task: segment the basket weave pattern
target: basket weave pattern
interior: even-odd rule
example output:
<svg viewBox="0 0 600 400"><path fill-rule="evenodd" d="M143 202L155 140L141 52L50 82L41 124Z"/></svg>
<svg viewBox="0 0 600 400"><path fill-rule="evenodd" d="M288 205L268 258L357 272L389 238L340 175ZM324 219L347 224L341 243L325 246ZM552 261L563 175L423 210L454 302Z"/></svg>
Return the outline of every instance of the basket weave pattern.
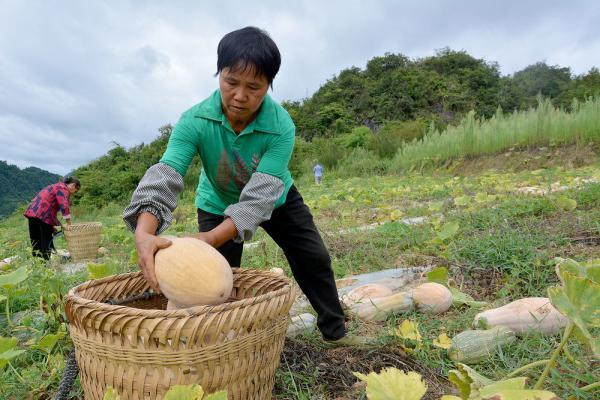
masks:
<svg viewBox="0 0 600 400"><path fill-rule="evenodd" d="M91 222L89 223L80 223L63 226L63 230L71 258L74 261L87 260L96 258L100 242L102 224L98 222Z"/></svg>
<svg viewBox="0 0 600 400"><path fill-rule="evenodd" d="M234 274L234 287L229 302L215 306L200 306L182 310L164 311L167 301L162 295L123 306L115 306L102 303L108 299L130 297L150 289L141 273L123 274L87 282L71 289L65 303L65 310L70 322L70 334L75 346L81 381L87 400L101 400L108 386L113 386L123 399L162 399L169 387L176 384L201 384L207 394L222 389L227 389L228 399L245 400L249 399L270 400L273 387L275 371L278 366L289 318L288 314L298 290L288 278L266 271L235 269Z"/></svg>

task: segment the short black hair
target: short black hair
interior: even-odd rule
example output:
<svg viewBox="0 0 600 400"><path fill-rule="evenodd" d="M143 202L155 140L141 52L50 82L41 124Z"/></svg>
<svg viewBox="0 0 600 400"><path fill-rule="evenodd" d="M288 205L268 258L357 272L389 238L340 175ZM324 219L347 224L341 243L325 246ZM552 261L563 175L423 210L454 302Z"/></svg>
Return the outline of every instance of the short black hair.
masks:
<svg viewBox="0 0 600 400"><path fill-rule="evenodd" d="M68 185L68 184L73 183L74 183L77 190L79 190L81 186L81 184L79 180L73 177L67 177L64 181L64 183Z"/></svg>
<svg viewBox="0 0 600 400"><path fill-rule="evenodd" d="M281 58L280 53L276 45L267 32L255 27L249 26L229 33L224 36L218 44L217 53L218 57L217 62L217 75L225 68L235 69L240 68L244 70L249 67L254 67L256 75L264 75L271 86L274 79L279 70L281 62Z"/></svg>

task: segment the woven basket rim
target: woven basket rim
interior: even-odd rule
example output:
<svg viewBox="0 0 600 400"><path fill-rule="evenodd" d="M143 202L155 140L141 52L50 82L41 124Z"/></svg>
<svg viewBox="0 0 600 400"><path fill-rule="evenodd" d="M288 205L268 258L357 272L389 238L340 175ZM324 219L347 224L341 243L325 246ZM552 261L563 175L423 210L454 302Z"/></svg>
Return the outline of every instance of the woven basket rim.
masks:
<svg viewBox="0 0 600 400"><path fill-rule="evenodd" d="M113 305L82 297L78 293L79 291L108 282L115 281L122 281L137 278L142 275L142 271L125 273L87 281L70 289L64 300L65 303L71 302L94 308L100 311L126 316L143 316L151 318L170 317L189 317L215 313L251 306L261 302L265 302L277 297L288 295L293 289L296 293L292 295L297 295L297 289L290 278L272 272L252 269L232 268L234 274L244 273L250 271L261 274L272 278L276 277L286 281L285 286L267 293L245 299L233 301L217 305L203 305L177 310L143 309L130 307L122 305Z"/></svg>
<svg viewBox="0 0 600 400"><path fill-rule="evenodd" d="M102 223L100 222L80 222L78 223L72 223L69 225L66 224L62 226L63 231L64 230L72 230L76 228L90 227L94 227L94 228L98 227L102 227Z"/></svg>

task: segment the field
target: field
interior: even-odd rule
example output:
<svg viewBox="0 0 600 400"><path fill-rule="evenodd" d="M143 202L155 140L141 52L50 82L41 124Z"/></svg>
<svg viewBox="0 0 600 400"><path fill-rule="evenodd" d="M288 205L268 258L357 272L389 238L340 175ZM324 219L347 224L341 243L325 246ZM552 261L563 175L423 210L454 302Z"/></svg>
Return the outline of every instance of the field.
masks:
<svg viewBox="0 0 600 400"><path fill-rule="evenodd" d="M600 258L600 167L593 146L555 147L534 147L525 151L511 150L491 157L455 162L437 170L370 177L341 178L334 174L326 175L323 184L317 187L306 177L296 182L330 250L336 278L396 267L423 266L446 267L454 285L477 300L488 302L487 309L527 296L547 296L547 287L559 284L555 271L556 257L585 261ZM16 339L16 343L0 342L0 399L51 399L55 393L70 347L60 300L69 288L94 276L136 270L132 235L125 228L120 218L123 205L113 204L99 210L74 209L75 221L101 221L104 227L102 239L105 255L93 266L74 264L55 256L47 268L28 257L28 237L25 220L18 214L3 221L0 227L0 259L17 255L16 259L3 267L5 274L27 266L29 277L12 287L0 285L0 304L5 310L0 319L0 337ZM417 312L393 316L380 324L350 320L349 325L353 332L374 336L379 345L367 351L352 349L326 349L315 332L287 342L277 375L274 395L279 399L365 399L365 390L351 372L367 373L388 366L420 372L429 388L425 398L437 399L452 392L454 387L447 379L449 371L455 368L445 349L438 347L441 333L450 337L470 327L478 308L463 305L433 318ZM543 387L563 398L596 399L599 392L579 390L600 380L600 366L585 346L571 339L557 359L557 367L544 379ZM550 358L562 337L531 335L499 349L484 362L471 366L484 375L496 381L525 364ZM281 267L292 276L282 252L261 230L244 253L242 265L247 268ZM175 213L176 222L167 233L176 235L197 230L192 191L185 192ZM407 341L395 330L405 319L417 324L421 338ZM521 373L535 383L544 368L544 364ZM83 398L78 383L72 392L72 398ZM66 248L64 239L57 240L57 247Z"/></svg>

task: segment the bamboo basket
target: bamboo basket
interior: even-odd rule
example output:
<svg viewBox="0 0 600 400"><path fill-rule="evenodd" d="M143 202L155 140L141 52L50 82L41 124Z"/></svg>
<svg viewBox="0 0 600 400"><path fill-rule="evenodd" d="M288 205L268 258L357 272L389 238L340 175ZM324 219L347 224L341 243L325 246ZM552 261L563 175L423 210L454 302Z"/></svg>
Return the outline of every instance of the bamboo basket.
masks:
<svg viewBox="0 0 600 400"><path fill-rule="evenodd" d="M134 296L150 289L140 272L124 274L86 282L70 290L65 302L65 310L70 323L70 334L75 347L77 363L80 369L80 380L87 400L101 400L107 388L111 385L123 399L162 399L169 387L176 384L201 384L206 394L225 389L230 400L270 400L289 319L288 314L299 290L289 278L267 271L234 269L234 287L228 302L215 306L199 306L182 310L165 311L167 300L161 295L123 306L115 306L103 303L109 299Z"/></svg>
<svg viewBox="0 0 600 400"><path fill-rule="evenodd" d="M68 225L63 225L62 229L64 233L70 255L72 260L75 261L87 260L96 258L100 242L102 224L98 222L91 222L87 223L80 223Z"/></svg>

